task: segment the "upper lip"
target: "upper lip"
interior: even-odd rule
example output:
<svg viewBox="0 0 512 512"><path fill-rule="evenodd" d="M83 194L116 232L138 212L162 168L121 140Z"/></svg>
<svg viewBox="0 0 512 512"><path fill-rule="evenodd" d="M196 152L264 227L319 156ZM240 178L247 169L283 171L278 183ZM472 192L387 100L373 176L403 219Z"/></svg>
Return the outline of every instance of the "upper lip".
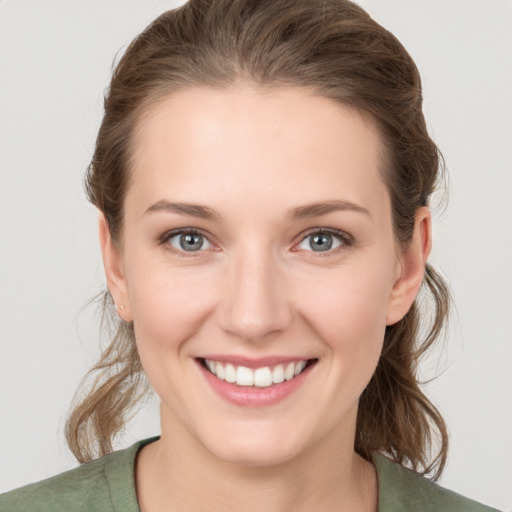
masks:
<svg viewBox="0 0 512 512"><path fill-rule="evenodd" d="M199 358L222 363L229 363L235 366L242 366L254 369L269 366L275 366L281 364L287 364L292 362L305 361L315 358L300 356L271 356L255 358L245 357L247 356L225 355L216 354L214 355L206 355Z"/></svg>

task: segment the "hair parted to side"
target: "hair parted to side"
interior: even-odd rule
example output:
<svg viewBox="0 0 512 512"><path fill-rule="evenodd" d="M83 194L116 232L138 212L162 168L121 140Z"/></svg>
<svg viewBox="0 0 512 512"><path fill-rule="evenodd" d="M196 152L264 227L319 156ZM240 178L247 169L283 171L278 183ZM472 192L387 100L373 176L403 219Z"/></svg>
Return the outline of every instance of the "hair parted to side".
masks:
<svg viewBox="0 0 512 512"><path fill-rule="evenodd" d="M132 42L115 68L104 104L105 113L98 135L94 154L86 176L86 188L89 200L105 214L113 240L120 242L123 222L123 201L130 182L130 160L134 133L138 121L147 109L168 94L190 86L227 87L243 82L262 88L285 86L306 86L321 95L370 114L378 123L387 153L383 178L390 192L395 236L399 244L405 245L411 240L416 209L427 204L442 175L442 161L438 149L428 134L422 110L421 82L416 66L400 42L358 6L346 0L191 0L183 6L162 14ZM380 451L399 463L436 477L440 475L446 460L448 440L446 428L441 415L420 389L417 374L418 359L430 348L442 330L449 308L449 292L441 277L427 264L422 291L432 298L427 314L431 320L427 334L420 340L420 309L415 302L404 319L386 329L383 352L376 371L360 399L355 450L369 460L373 451ZM116 328L110 344L89 374L93 381L87 393L71 414L66 427L68 444L78 460L83 462L112 450L112 441L122 428L127 414L136 405L147 386L136 348L132 326L118 320L107 291L104 300L106 318L116 318Z"/></svg>

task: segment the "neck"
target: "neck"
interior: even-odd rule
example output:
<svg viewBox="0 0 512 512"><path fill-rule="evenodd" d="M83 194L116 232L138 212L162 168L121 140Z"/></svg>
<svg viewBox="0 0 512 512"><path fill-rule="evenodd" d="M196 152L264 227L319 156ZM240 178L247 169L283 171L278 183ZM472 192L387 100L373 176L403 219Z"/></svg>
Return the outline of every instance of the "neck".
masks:
<svg viewBox="0 0 512 512"><path fill-rule="evenodd" d="M316 443L292 459L279 464L254 466L235 464L218 459L186 432L166 432L164 421L161 439L143 448L138 456L136 473L137 491L141 512L146 512L203 510L206 502L209 510L220 512L231 510L282 512L293 510L297 512L316 511L348 511L375 512L377 508L377 481L373 466L357 455L353 450L354 428L350 433L341 428L328 438Z"/></svg>

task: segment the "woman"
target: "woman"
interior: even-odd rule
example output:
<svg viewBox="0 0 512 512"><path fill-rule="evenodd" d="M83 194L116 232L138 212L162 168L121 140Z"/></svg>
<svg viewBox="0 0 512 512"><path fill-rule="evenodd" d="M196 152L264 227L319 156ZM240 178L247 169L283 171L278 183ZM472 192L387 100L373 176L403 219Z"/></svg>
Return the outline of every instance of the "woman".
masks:
<svg viewBox="0 0 512 512"><path fill-rule="evenodd" d="M67 436L71 449L81 463L106 455L64 475L2 496L2 510L253 510L491 510L442 489L401 466L438 477L446 461L447 435L442 417L419 389L415 371L417 359L436 340L448 310L448 293L443 282L427 262L431 245L431 218L427 203L438 181L439 152L427 133L421 109L420 79L414 64L399 42L352 3L301 1L237 2L220 0L212 3L197 1L163 15L132 43L114 72L95 152L87 177L88 197L100 211L99 231L108 287L104 305L120 317L117 333L94 370L102 373L68 421ZM130 407L137 402L144 387L143 371L161 400L162 437L141 442L128 450L107 455ZM434 321L425 338L419 339L420 312L415 299L422 285L433 298Z"/></svg>

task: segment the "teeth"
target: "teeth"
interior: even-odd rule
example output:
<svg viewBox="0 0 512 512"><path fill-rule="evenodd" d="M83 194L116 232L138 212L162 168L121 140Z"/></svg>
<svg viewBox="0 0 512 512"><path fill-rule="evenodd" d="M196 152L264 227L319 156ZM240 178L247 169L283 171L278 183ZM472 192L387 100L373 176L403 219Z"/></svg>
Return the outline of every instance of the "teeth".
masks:
<svg viewBox="0 0 512 512"><path fill-rule="evenodd" d="M205 360L208 367L212 374L216 375L216 366L214 362L207 360Z"/></svg>
<svg viewBox="0 0 512 512"><path fill-rule="evenodd" d="M236 367L229 363L216 362L205 359L205 363L210 372L215 375L221 380L225 380L230 383L234 383L239 386L244 386L248 387L252 386L261 387L267 387L284 382L286 380L290 380L301 373L306 368L307 360L288 363L285 368L281 363L273 367L263 367L253 370L243 366Z"/></svg>
<svg viewBox="0 0 512 512"><path fill-rule="evenodd" d="M225 379L227 382L232 383L236 382L236 371L235 367L231 364L227 364L225 368Z"/></svg>
<svg viewBox="0 0 512 512"><path fill-rule="evenodd" d="M241 366L237 368L236 375L236 384L240 386L252 386L254 382L254 375L252 370L248 368Z"/></svg>
<svg viewBox="0 0 512 512"><path fill-rule="evenodd" d="M267 387L272 385L272 373L269 367L265 367L263 368L259 368L254 371L254 385L258 387Z"/></svg>
<svg viewBox="0 0 512 512"><path fill-rule="evenodd" d="M284 372L284 376L286 380L289 380L294 377L295 373L295 367L294 363L289 363Z"/></svg>
<svg viewBox="0 0 512 512"><path fill-rule="evenodd" d="M224 367L222 364L222 363L217 362L215 365L216 369L216 375L219 379L224 380L225 376Z"/></svg>
<svg viewBox="0 0 512 512"><path fill-rule="evenodd" d="M306 362L304 361L300 361L300 362L296 364L295 368L294 375L295 376L299 375L304 369L306 365Z"/></svg>
<svg viewBox="0 0 512 512"><path fill-rule="evenodd" d="M284 381L285 379L284 373L284 369L282 365L277 365L273 370L272 375L272 379L273 383L280 383Z"/></svg>

